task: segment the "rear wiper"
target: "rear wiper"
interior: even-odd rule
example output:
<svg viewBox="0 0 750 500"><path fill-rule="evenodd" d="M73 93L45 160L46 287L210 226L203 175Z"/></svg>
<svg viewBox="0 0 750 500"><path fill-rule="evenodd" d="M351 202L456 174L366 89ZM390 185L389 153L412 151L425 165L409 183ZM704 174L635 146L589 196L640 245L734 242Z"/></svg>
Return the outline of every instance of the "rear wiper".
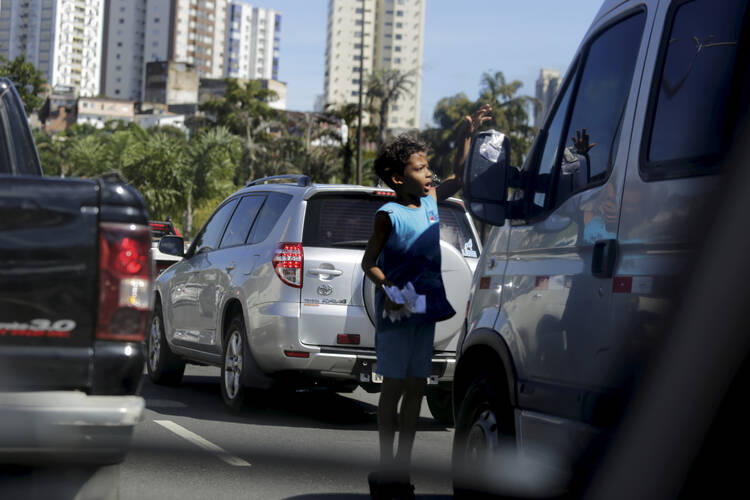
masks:
<svg viewBox="0 0 750 500"><path fill-rule="evenodd" d="M333 242L329 244L332 246L336 247L343 246L341 247L354 246L363 246L363 247L367 245L368 240L349 240L347 241L343 241Z"/></svg>

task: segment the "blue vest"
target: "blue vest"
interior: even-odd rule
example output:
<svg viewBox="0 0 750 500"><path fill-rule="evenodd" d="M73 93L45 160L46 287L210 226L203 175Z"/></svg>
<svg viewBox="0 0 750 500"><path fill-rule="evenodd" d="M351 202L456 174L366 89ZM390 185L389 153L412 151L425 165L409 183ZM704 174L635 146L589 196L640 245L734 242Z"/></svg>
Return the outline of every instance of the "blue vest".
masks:
<svg viewBox="0 0 750 500"><path fill-rule="evenodd" d="M442 279L438 206L434 198L428 195L421 198L419 207L411 208L395 202L386 203L377 211L387 213L391 222L392 229L388 239L378 259L378 265L383 271L387 279L400 288L411 281L417 293L426 295L426 312L422 314L413 314L410 318L396 322L395 324L436 322L447 319L456 314L447 299ZM384 303L384 293L378 288L376 293L377 325L378 329L394 325L388 318L382 318Z"/></svg>

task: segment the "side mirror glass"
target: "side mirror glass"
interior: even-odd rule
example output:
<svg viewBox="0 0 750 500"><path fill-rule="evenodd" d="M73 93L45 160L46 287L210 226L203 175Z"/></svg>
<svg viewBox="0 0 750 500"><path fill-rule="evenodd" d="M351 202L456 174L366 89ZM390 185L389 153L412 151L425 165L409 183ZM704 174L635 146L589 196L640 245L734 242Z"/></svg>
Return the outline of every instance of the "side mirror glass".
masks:
<svg viewBox="0 0 750 500"><path fill-rule="evenodd" d="M184 241L182 237L169 235L171 236L165 236L160 239L158 246L159 251L166 254L180 257L184 257Z"/></svg>
<svg viewBox="0 0 750 500"><path fill-rule="evenodd" d="M507 136L495 130L489 130L478 133L472 144L464 171L464 195L469 211L475 218L490 224L500 226L505 222L508 204L507 199L508 174L510 155L510 144Z"/></svg>

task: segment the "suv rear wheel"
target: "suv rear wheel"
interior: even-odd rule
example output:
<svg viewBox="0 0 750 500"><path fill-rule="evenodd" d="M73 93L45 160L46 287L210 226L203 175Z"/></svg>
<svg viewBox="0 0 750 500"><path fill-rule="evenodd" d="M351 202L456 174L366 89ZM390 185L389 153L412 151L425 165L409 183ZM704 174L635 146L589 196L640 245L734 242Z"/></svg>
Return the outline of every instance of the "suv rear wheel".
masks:
<svg viewBox="0 0 750 500"><path fill-rule="evenodd" d="M244 376L249 358L244 322L240 316L235 316L230 323L225 336L221 374L221 389L222 397L226 405L235 412L241 410L247 390L244 385Z"/></svg>
<svg viewBox="0 0 750 500"><path fill-rule="evenodd" d="M512 409L507 399L499 388L499 384L486 375L481 375L472 382L462 401L457 415L452 457L453 465L453 481L455 498L481 498L480 492L491 491L490 485L484 485L484 474L492 474L499 463L512 461L516 450L515 434Z"/></svg>
<svg viewBox="0 0 750 500"><path fill-rule="evenodd" d="M157 301L155 308L147 341L148 362L147 367L149 378L155 383L161 385L176 385L180 383L184 373L185 367L185 362L183 361L170 350L165 338L162 310L160 305Z"/></svg>

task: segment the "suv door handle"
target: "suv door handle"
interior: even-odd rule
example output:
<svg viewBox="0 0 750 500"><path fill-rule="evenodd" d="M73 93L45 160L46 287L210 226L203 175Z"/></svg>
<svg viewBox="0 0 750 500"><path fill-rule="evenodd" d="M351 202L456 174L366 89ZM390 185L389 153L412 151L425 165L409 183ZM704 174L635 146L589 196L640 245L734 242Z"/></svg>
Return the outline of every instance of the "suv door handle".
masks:
<svg viewBox="0 0 750 500"><path fill-rule="evenodd" d="M314 268L309 270L309 272L313 274L324 275L339 276L343 274L343 271L334 269Z"/></svg>
<svg viewBox="0 0 750 500"><path fill-rule="evenodd" d="M615 239L600 240L595 243L592 258L592 273L595 277L604 278L612 278L617 256L618 245Z"/></svg>
<svg viewBox="0 0 750 500"><path fill-rule="evenodd" d="M229 272L235 269L235 264L236 263L232 262L224 268L227 272Z"/></svg>

